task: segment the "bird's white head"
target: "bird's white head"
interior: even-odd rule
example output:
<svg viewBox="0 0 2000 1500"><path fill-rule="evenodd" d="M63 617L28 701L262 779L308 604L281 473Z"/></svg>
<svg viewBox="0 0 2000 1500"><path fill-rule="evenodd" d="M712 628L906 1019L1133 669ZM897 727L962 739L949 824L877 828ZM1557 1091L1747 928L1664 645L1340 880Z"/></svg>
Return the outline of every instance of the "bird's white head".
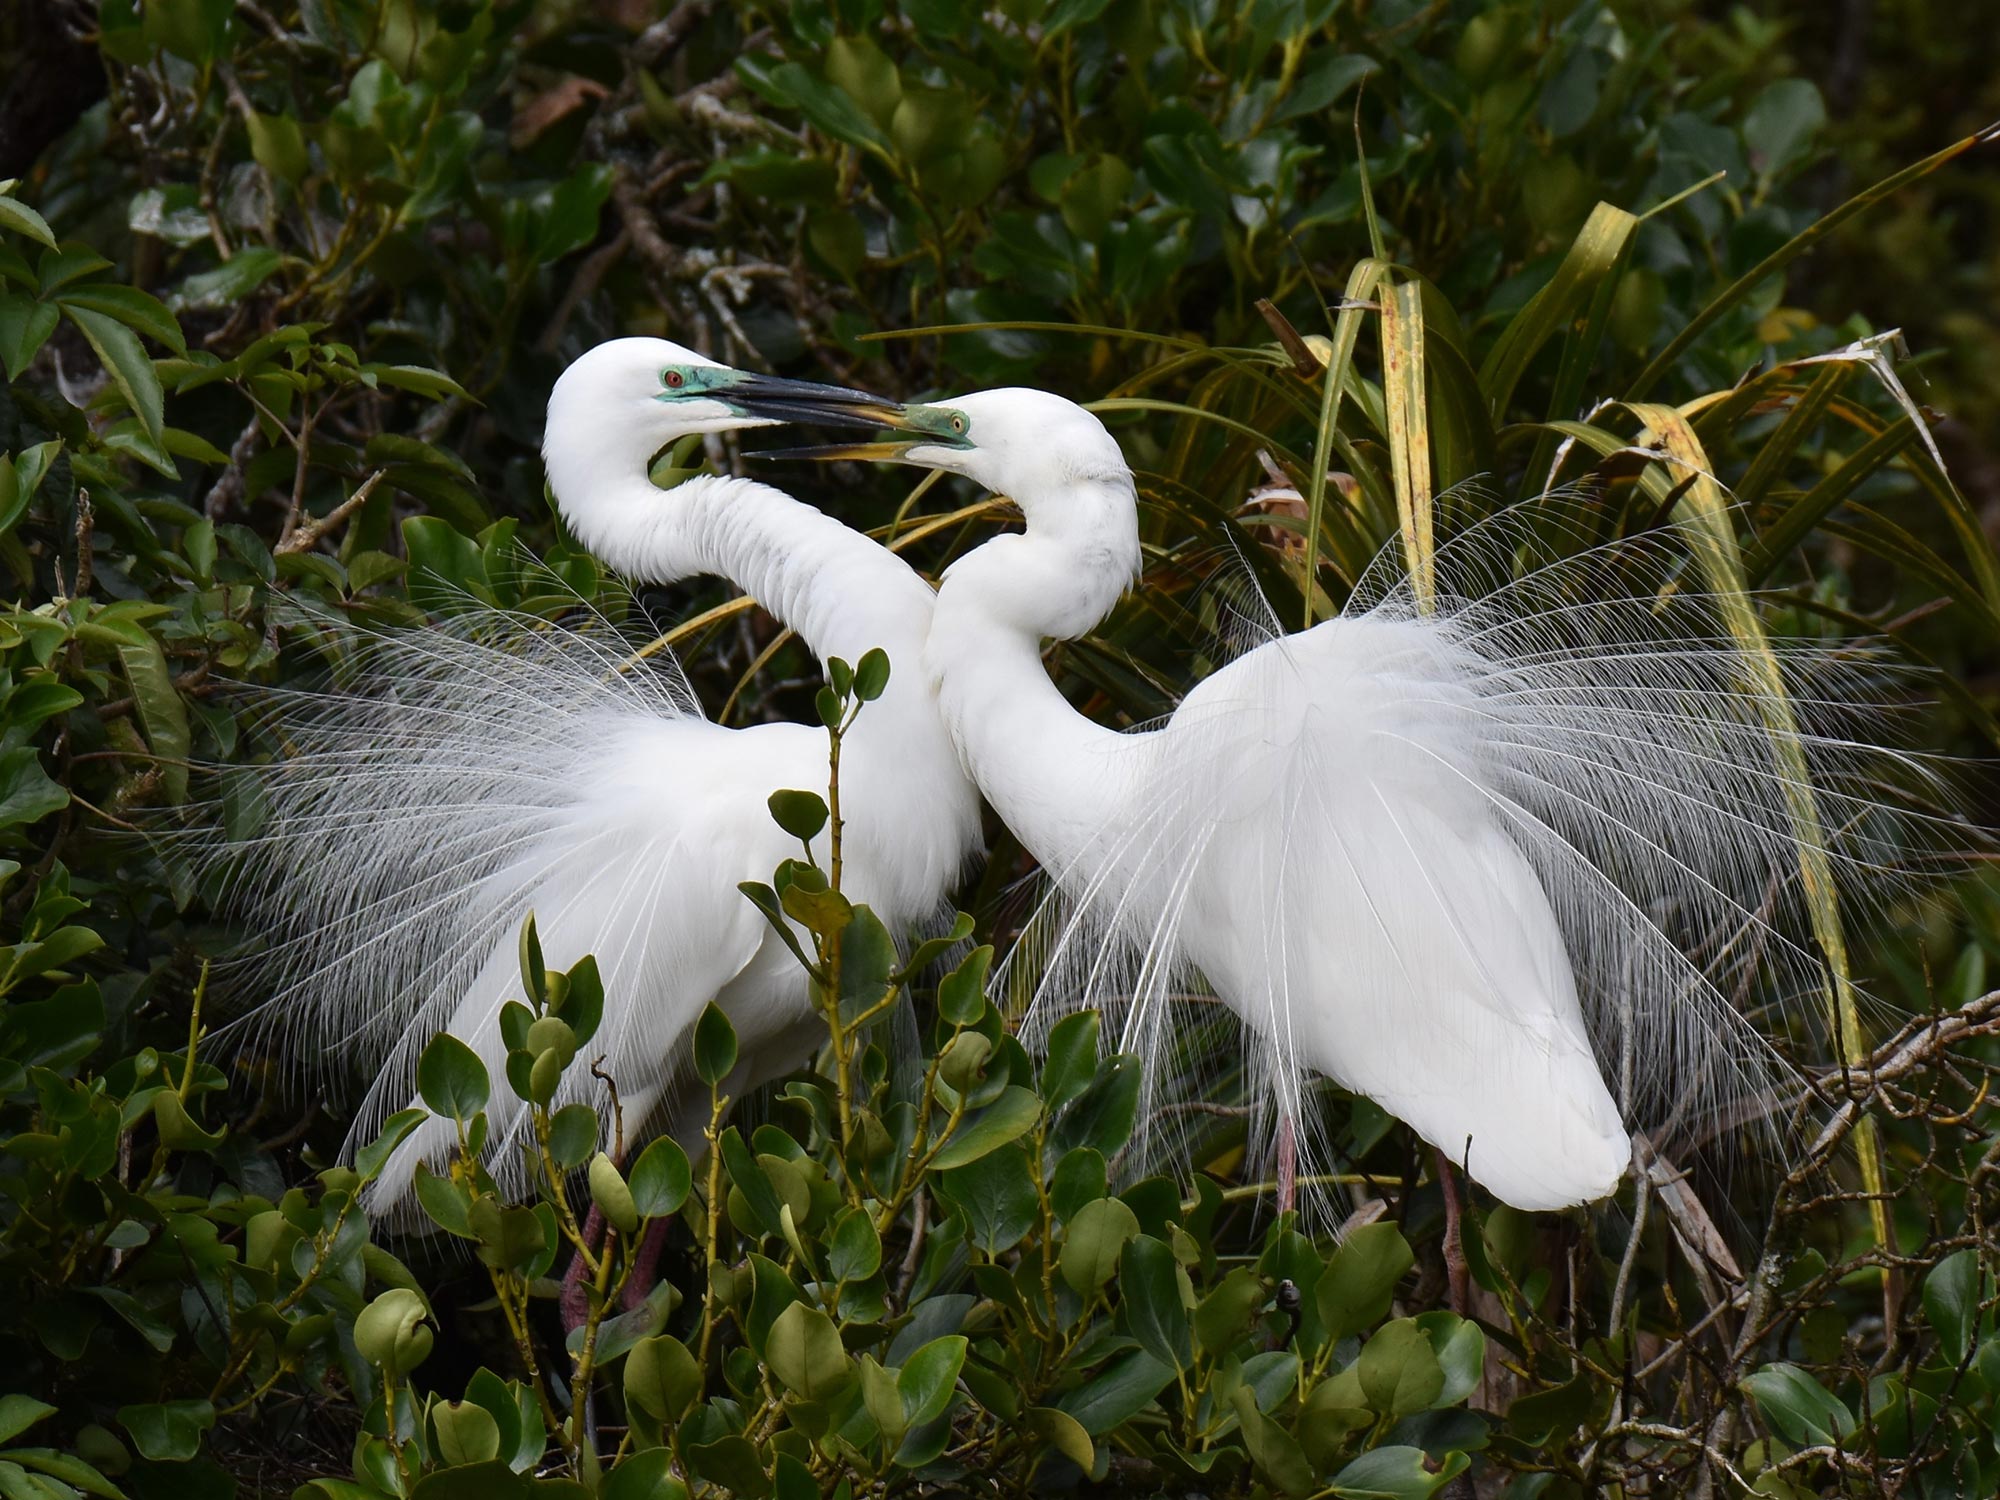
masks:
<svg viewBox="0 0 2000 1500"><path fill-rule="evenodd" d="M1019 506L1028 524L1026 537L999 538L953 565L949 576L964 583L976 574L1019 605L1007 612L1043 635L1068 638L1084 632L1107 612L1140 569L1135 483L1119 445L1095 414L1065 398L1033 388L1003 388L964 395L945 404L890 407L865 417L906 437L794 451L806 457L884 459L960 474Z"/></svg>
<svg viewBox="0 0 2000 1500"><path fill-rule="evenodd" d="M1118 443L1095 415L1066 398L1033 388L1004 388L972 393L935 406L910 405L877 414L877 421L911 435L904 439L846 448L848 454L880 457L960 474L1019 505L1033 529L1061 529L1082 496L1105 496L1109 503L1129 510L1136 504L1131 472Z"/></svg>
<svg viewBox="0 0 2000 1500"><path fill-rule="evenodd" d="M692 435L795 422L840 426L878 426L899 408L866 393L734 369L662 338L630 337L600 343L573 362L560 376L550 396L543 447L545 465L557 505L582 542L617 567L644 570L630 553L640 539L634 533L667 497L647 480L652 458L668 445Z"/></svg>

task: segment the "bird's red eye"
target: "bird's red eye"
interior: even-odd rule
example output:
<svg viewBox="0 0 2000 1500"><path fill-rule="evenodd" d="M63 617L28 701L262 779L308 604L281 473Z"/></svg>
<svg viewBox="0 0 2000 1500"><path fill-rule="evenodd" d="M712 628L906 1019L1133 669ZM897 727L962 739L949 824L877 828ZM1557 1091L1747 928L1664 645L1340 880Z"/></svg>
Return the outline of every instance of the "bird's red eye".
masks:
<svg viewBox="0 0 2000 1500"><path fill-rule="evenodd" d="M685 377L680 371L669 370L663 373L664 383L670 388L678 389L685 385Z"/></svg>

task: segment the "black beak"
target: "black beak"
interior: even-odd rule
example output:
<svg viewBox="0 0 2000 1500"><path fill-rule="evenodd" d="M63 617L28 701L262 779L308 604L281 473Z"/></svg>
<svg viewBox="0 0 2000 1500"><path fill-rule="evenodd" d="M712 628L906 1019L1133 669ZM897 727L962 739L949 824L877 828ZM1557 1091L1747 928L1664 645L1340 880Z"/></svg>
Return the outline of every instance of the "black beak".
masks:
<svg viewBox="0 0 2000 1500"><path fill-rule="evenodd" d="M874 441L766 450L756 456L768 458L803 458L827 461L847 459L906 462L909 450L919 446L957 450L970 449L964 415L948 407L886 403L872 403L863 408L854 408L865 426L888 429L906 436L878 439Z"/></svg>
<svg viewBox="0 0 2000 1500"><path fill-rule="evenodd" d="M872 429L896 424L901 406L878 396L846 388L743 371L737 378L713 394L747 415L773 421Z"/></svg>

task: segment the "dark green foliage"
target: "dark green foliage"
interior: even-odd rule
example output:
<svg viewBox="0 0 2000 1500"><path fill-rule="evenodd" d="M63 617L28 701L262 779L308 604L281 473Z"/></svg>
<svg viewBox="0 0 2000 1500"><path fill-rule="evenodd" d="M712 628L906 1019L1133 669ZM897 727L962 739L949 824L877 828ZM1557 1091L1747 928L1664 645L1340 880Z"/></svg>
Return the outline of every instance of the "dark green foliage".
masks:
<svg viewBox="0 0 2000 1500"><path fill-rule="evenodd" d="M1214 558L1240 555L1288 626L1338 608L1375 552L1420 514L1449 529L1554 478L1596 486L1606 524L1641 529L1674 504L1725 530L1770 630L1873 630L1944 669L1923 743L1988 752L2000 578L1987 543L1995 497L1990 148L1949 151L2000 112L1976 26L1916 0L1861 6L1415 3L1200 5L1181 0L830 0L722 5L104 3L93 43L72 41L66 6L30 0L0 17L0 147L22 179L0 189L0 468L0 964L0 1492L222 1496L233 1486L324 1496L803 1494L946 1478L1015 1492L1110 1472L1147 1491L1424 1496L1469 1475L1511 1495L1735 1493L1990 1494L1999 1475L1989 1074L1998 1008L1985 990L2000 908L1972 881L1954 907L1849 913L1858 976L1917 1019L1872 1018L1884 1067L1858 1132L1793 1143L1794 1174L1743 1168L1705 1141L1611 1211L1543 1220L1471 1205L1469 1320L1448 1311L1437 1173L1378 1109L1330 1090L1324 1100L1361 1218L1337 1250L1270 1216L1227 1078L1168 1180L1130 1181L1143 1073L1075 1016L1031 1060L1007 1034L1020 999L989 984L1019 853L1004 836L952 934L907 949L806 854L745 891L812 973L830 1033L815 1067L697 1150L620 1135L610 1086L551 1113L559 1082L587 1073L607 997L591 960L551 973L527 928L504 1078L444 1042L425 1057L423 1098L463 1126L463 1154L416 1189L456 1262L370 1225L354 1197L422 1116L406 1110L346 1168L281 1056L224 1053L203 1029L245 1001L201 980L226 942L189 874L138 836L198 795L238 834L263 816L253 780L189 774L281 753L223 687L339 676L346 618L390 628L485 602L536 614L624 603L551 521L536 453L542 400L562 361L599 336L660 331L722 359L919 394L1021 380L1099 401L1141 474L1148 576L1117 617L1050 665L1094 718L1144 722L1212 660ZM879 651L816 675L771 623L699 583L661 598L706 701L725 723L784 716L842 730L888 679ZM841 510L934 572L996 523L978 497L842 483ZM499 1087L535 1104L533 1202L497 1192L480 1111ZM1894 347L1801 364L1896 323L1913 330L1902 381L1959 420L1940 424L1882 386ZM692 1037L692 1072L716 1099L740 1059L728 1018L711 1008ZM582 1254L586 1324L569 1342L552 1309L592 1204L614 1232ZM773 816L807 843L838 834L832 797L774 787ZM614 1296L651 1222L671 1223L662 1285ZM924 1043L914 1075L888 1067L890 1011L914 1002ZM655 465L667 485L710 462L692 441ZM1857 1075L1816 1059L1812 1081L1837 1102ZM1860 1162L1880 1159L1888 1201L1871 1212Z"/></svg>

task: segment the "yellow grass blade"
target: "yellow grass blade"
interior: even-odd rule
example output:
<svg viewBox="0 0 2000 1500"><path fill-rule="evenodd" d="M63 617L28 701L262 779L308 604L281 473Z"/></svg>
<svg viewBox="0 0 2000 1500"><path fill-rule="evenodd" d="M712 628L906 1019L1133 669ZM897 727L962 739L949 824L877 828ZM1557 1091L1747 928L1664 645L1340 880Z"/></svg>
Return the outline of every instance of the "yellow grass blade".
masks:
<svg viewBox="0 0 2000 1500"><path fill-rule="evenodd" d="M1435 590L1432 477L1425 375L1424 330L1420 285L1405 281L1380 299L1383 386L1387 418L1387 431L1400 532L1418 609L1427 614L1433 608Z"/></svg>
<svg viewBox="0 0 2000 1500"><path fill-rule="evenodd" d="M1749 681L1785 771L1790 815L1808 911L1831 978L1829 1006L1841 1061L1851 1068L1865 1067L1870 1053L1861 1025L1831 862L1794 715L1775 654L1748 592L1744 564L1731 519L1729 502L1685 413L1659 403L1624 403L1691 482L1678 507L1693 536L1697 560L1718 603L1725 626L1742 654ZM1891 1244L1879 1147L1871 1118L1864 1117L1856 1134L1857 1153L1876 1243Z"/></svg>

